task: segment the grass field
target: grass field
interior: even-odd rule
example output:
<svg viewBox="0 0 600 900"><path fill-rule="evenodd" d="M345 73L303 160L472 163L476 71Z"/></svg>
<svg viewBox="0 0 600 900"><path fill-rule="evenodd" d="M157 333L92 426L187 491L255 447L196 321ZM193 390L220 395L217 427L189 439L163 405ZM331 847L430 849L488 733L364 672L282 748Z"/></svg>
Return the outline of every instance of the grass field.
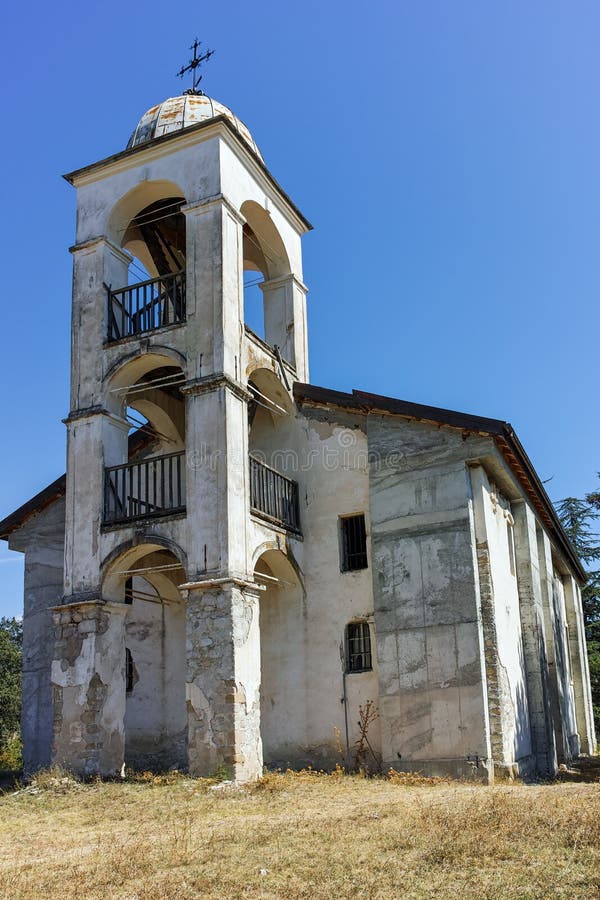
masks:
<svg viewBox="0 0 600 900"><path fill-rule="evenodd" d="M115 783L84 784L44 776L38 784L0 797L0 895L9 898L244 898L491 898L600 898L600 784L504 785L493 788L462 784L408 784L355 776L304 774L271 774L250 788L215 787L213 782L180 776Z"/></svg>

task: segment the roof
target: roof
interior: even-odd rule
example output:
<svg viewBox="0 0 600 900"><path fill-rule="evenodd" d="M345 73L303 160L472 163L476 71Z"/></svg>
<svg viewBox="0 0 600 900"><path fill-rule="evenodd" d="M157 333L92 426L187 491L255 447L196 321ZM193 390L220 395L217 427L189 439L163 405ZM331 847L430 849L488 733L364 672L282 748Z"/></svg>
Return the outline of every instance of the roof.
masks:
<svg viewBox="0 0 600 900"><path fill-rule="evenodd" d="M11 533L24 525L29 518L43 510L66 493L66 474L63 474L53 482L0 522L0 539L7 539Z"/></svg>
<svg viewBox="0 0 600 900"><path fill-rule="evenodd" d="M66 472L49 485L0 522L0 539L8 539L9 535L24 525L28 519L39 513L66 494ZM129 455L134 455L150 445L152 439L139 428L128 437Z"/></svg>
<svg viewBox="0 0 600 900"><path fill-rule="evenodd" d="M127 145L128 149L147 143L166 134L178 132L195 124L222 116L226 118L245 142L262 161L262 156L258 147L246 125L227 107L204 94L184 94L166 100L148 110L140 119Z"/></svg>
<svg viewBox="0 0 600 900"><path fill-rule="evenodd" d="M566 535L556 511L512 426L509 422L411 402L356 390L346 393L297 382L294 386L294 396L298 404L311 403L318 405L334 406L363 413L378 412L401 416L413 420L433 423L492 437L505 460L515 475L536 511L573 567L576 575L582 582L587 580L587 575L574 548Z"/></svg>

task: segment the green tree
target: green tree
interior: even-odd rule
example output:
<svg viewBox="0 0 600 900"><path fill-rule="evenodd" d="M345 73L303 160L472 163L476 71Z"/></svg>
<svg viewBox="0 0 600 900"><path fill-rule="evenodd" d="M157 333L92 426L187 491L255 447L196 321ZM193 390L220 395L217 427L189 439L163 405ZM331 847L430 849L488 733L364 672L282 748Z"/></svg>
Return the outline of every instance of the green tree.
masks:
<svg viewBox="0 0 600 900"><path fill-rule="evenodd" d="M22 630L22 623L14 618L1 617L0 622L0 750L19 730L21 703Z"/></svg>
<svg viewBox="0 0 600 900"><path fill-rule="evenodd" d="M582 592L582 601L585 625L596 733L600 735L600 535L594 528L596 522L600 517L600 492L596 491L586 495L584 499L566 498L555 505L562 524L570 540L578 554L586 570L588 578Z"/></svg>

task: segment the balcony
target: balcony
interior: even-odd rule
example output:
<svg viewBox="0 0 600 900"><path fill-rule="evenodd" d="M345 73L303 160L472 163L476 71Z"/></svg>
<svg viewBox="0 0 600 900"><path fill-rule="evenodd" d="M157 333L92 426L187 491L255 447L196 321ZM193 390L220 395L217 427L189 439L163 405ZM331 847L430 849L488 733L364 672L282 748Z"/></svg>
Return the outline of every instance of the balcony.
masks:
<svg viewBox="0 0 600 900"><path fill-rule="evenodd" d="M260 461L254 457L250 455L250 504L252 512L264 518L293 532L300 533L299 501L298 484Z"/></svg>
<svg viewBox="0 0 600 900"><path fill-rule="evenodd" d="M109 343L120 339L150 332L163 327L184 322L186 317L186 275L184 270L170 275L148 280L116 290L109 289L108 302L108 332L107 339Z"/></svg>
<svg viewBox="0 0 600 900"><path fill-rule="evenodd" d="M104 502L104 524L115 524L150 518L155 518L185 511L185 451L174 453L105 469Z"/></svg>

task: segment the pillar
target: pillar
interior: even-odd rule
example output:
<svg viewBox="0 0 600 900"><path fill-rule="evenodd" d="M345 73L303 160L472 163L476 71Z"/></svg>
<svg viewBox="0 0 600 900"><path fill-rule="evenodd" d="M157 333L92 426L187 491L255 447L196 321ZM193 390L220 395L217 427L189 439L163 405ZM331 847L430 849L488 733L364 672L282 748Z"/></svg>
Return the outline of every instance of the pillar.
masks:
<svg viewBox="0 0 600 900"><path fill-rule="evenodd" d="M120 775L124 761L125 667L125 619L127 608L124 604L105 603L98 600L53 607L55 640L51 676L53 700L53 730L52 763L82 776L99 775L108 777Z"/></svg>
<svg viewBox="0 0 600 900"><path fill-rule="evenodd" d="M554 774L557 768L556 749L552 719L542 590L537 542L536 521L534 513L524 501L511 504L515 522L514 529L517 577L528 702L533 749L537 771L542 774Z"/></svg>
<svg viewBox="0 0 600 900"><path fill-rule="evenodd" d="M209 776L224 768L232 779L242 782L261 777L263 763L260 727L260 661L259 588L231 580L214 580L189 586L186 609L187 616L186 635L187 670L186 697L188 716L188 755L190 772L195 775Z"/></svg>
<svg viewBox="0 0 600 900"><path fill-rule="evenodd" d="M251 394L224 376L215 376L189 383L182 389L186 396L186 438L187 460L186 482L188 577L193 580L211 576L231 576L249 580L251 573L247 556L246 533L249 518L247 402Z"/></svg>
<svg viewBox="0 0 600 900"><path fill-rule="evenodd" d="M568 735L566 731L567 721L563 722L563 712L561 708L561 689L559 665L560 655L560 647L557 652L556 641L562 639L560 624L556 620L553 597L554 585L554 570L551 545L548 537L542 528L538 527L537 532L539 570L545 629L550 692L552 713L558 762L566 762L570 755Z"/></svg>
<svg viewBox="0 0 600 900"><path fill-rule="evenodd" d="M568 628L569 649L579 747L572 749L574 753L594 754L596 749L596 742L591 693L586 641L580 590L574 576L566 575L563 579L565 594L565 603Z"/></svg>
<svg viewBox="0 0 600 900"><path fill-rule="evenodd" d="M99 595L100 583L99 534L103 511L104 466L126 462L128 423L106 411L103 382L103 345L107 335L107 286L119 287L126 284L129 255L103 237L72 247L74 262L71 355L71 391L69 416L64 420L67 427L67 466L64 589L65 598L78 601L92 600Z"/></svg>
<svg viewBox="0 0 600 900"><path fill-rule="evenodd" d="M285 276L269 280L260 285L263 292L265 319L265 339L268 344L278 346L283 359L291 364L296 370L298 380L302 382L308 381L308 362L306 316L306 298L307 288L296 276L290 274Z"/></svg>

